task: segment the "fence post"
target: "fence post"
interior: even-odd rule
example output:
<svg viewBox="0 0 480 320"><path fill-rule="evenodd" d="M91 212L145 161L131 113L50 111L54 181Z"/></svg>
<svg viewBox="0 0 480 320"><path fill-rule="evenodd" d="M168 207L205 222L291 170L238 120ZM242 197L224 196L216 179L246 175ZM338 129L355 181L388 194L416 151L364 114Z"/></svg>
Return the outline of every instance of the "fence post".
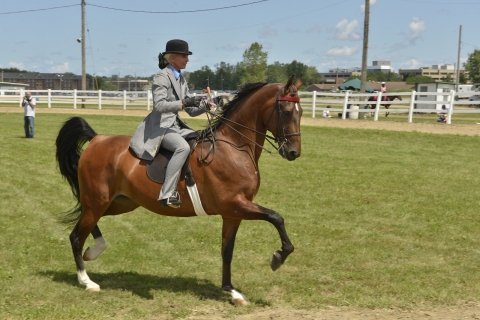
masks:
<svg viewBox="0 0 480 320"><path fill-rule="evenodd" d="M123 109L126 110L126 90L124 90L123 93Z"/></svg>
<svg viewBox="0 0 480 320"><path fill-rule="evenodd" d="M73 92L73 108L76 109L77 107L77 98L78 92L77 94L77 89L74 89Z"/></svg>
<svg viewBox="0 0 480 320"><path fill-rule="evenodd" d="M413 113L415 101L416 96L416 92L414 89L411 93L410 104L409 109L408 122L411 123L413 122Z"/></svg>
<svg viewBox="0 0 480 320"><path fill-rule="evenodd" d="M315 118L316 104L316 93L318 92L314 91L311 93L313 94L312 97L312 118Z"/></svg>
<svg viewBox="0 0 480 320"><path fill-rule="evenodd" d="M99 110L102 109L102 90L98 90L98 106Z"/></svg>
<svg viewBox="0 0 480 320"><path fill-rule="evenodd" d="M455 103L455 92L456 91L452 90L450 92L450 107L447 113L447 119L446 124L451 124L451 116L452 116Z"/></svg>
<svg viewBox="0 0 480 320"><path fill-rule="evenodd" d="M380 103L382 99L382 92L379 92L378 96L377 97L376 106L374 114L374 121L378 121L378 117L380 105Z"/></svg>
<svg viewBox="0 0 480 320"><path fill-rule="evenodd" d="M342 119L345 120L346 118L346 113L348 101L349 92L347 91L345 92L344 103L342 113Z"/></svg>
<svg viewBox="0 0 480 320"><path fill-rule="evenodd" d="M150 89L148 90L147 91L147 110L150 111L150 101L151 103L150 99L151 91Z"/></svg>
<svg viewBox="0 0 480 320"><path fill-rule="evenodd" d="M48 108L51 108L51 89L48 89L47 92L47 98L48 104Z"/></svg>
<svg viewBox="0 0 480 320"><path fill-rule="evenodd" d="M20 95L19 99L20 100L19 102L21 108L23 105L23 98L25 95L25 93L23 89L20 90Z"/></svg>

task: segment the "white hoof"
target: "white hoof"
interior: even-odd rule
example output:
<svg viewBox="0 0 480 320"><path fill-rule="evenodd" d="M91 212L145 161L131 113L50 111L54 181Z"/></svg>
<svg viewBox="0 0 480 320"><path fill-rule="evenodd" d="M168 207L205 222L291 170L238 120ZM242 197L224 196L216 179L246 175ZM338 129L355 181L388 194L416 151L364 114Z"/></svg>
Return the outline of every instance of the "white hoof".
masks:
<svg viewBox="0 0 480 320"><path fill-rule="evenodd" d="M230 291L232 292L225 291L226 293L231 295L232 299L232 303L236 306L243 306L248 304L248 299L241 293L235 290Z"/></svg>
<svg viewBox="0 0 480 320"><path fill-rule="evenodd" d="M90 280L85 270L81 271L78 271L77 273L77 277L80 285L82 285L86 287L86 291L92 292L96 292L100 291L100 286L94 282Z"/></svg>

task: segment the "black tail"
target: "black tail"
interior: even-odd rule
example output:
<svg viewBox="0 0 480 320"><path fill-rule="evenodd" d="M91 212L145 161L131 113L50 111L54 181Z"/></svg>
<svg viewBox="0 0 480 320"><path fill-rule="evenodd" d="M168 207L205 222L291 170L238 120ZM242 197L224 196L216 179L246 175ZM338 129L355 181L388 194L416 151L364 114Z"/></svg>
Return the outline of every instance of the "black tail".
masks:
<svg viewBox="0 0 480 320"><path fill-rule="evenodd" d="M68 181L73 194L77 200L77 203L74 208L67 212L66 211L67 217L66 217L60 221L66 224L76 223L81 215L80 193L78 179L78 165L82 150L84 144L94 138L97 134L82 117L72 117L66 121L60 130L56 142L56 158L61 175Z"/></svg>

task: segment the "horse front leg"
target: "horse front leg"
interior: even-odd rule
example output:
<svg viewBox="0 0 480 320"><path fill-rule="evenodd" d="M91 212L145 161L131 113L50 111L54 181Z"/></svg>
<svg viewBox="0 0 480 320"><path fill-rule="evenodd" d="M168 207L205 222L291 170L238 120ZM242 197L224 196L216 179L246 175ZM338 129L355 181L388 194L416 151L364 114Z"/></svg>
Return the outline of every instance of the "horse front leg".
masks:
<svg viewBox="0 0 480 320"><path fill-rule="evenodd" d="M241 222L241 219L230 219L223 217L222 238L222 257L223 261L222 272L222 290L226 293L231 295L233 305L244 305L248 304L248 299L234 288L231 282L231 264L233 257L233 253L235 240L237 231Z"/></svg>
<svg viewBox="0 0 480 320"><path fill-rule="evenodd" d="M294 251L294 247L289 238L284 225L284 219L279 213L272 210L266 208L260 207L265 211L266 215L265 220L269 222L274 225L278 232L280 236L282 245L281 250L275 251L270 261L271 270L275 271L283 264L288 256Z"/></svg>
<svg viewBox="0 0 480 320"><path fill-rule="evenodd" d="M388 117L389 113L390 112L386 112L385 116ZM385 106L385 107L388 111L389 107L389 106Z"/></svg>

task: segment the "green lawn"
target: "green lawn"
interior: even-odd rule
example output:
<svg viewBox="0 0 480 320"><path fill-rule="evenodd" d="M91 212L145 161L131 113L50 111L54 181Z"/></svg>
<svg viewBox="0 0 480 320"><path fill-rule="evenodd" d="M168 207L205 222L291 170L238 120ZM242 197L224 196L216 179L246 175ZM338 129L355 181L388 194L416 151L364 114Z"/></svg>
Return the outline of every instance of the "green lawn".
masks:
<svg viewBox="0 0 480 320"><path fill-rule="evenodd" d="M233 307L221 290L221 218L216 216L184 219L159 216L142 209L120 216L103 218L99 224L110 247L95 261L85 263L90 277L102 287L101 293L87 293L78 284L68 236L71 230L56 222L56 216L74 206L74 201L67 183L61 179L56 167L54 142L60 126L70 115L37 113L35 139L23 139L23 114L0 113L2 148L0 162L0 314L7 319L77 319L81 318L150 319L182 318L205 314L222 315L229 318L271 307L311 310L331 306L414 309L456 305L466 301L479 302L480 298L480 242L478 206L480 187L478 137L319 127L302 127L302 156L294 162L264 153L260 162L262 185L255 202L279 212L285 218L287 230L295 246L295 251L278 271L272 272L269 267L270 254L280 247L280 240L274 227L262 221L244 221L238 232L232 267L232 283L251 300L251 304L244 308ZM84 117L98 133L132 135L141 118L137 117L90 115ZM200 128L205 120L186 119L190 125Z"/></svg>

